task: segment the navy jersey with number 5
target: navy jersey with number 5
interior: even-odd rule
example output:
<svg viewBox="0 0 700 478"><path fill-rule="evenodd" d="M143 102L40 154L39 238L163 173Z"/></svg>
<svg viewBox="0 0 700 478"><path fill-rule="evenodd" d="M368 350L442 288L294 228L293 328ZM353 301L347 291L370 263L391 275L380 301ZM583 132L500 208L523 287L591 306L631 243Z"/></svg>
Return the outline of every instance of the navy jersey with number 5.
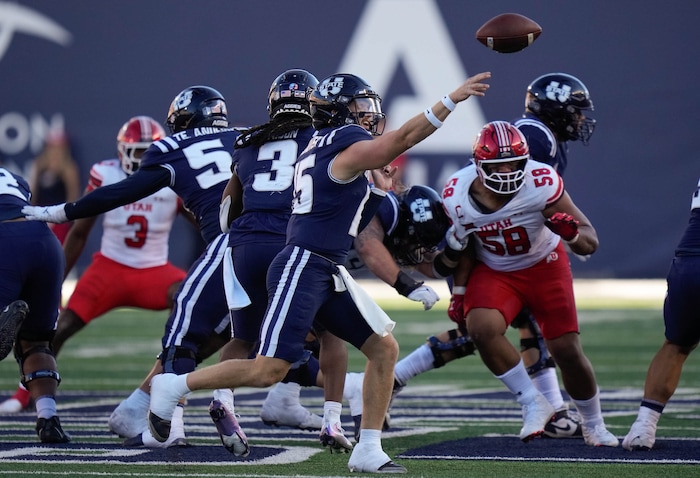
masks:
<svg viewBox="0 0 700 478"><path fill-rule="evenodd" d="M317 132L311 140L308 147L301 155L296 165L294 183L295 194L292 213L287 230L287 244L296 245L325 257L339 264L344 264L354 238L357 234L364 207L370 195L370 188L366 176L362 173L351 179L343 181L333 178L330 171L333 159L342 151L357 141L372 140L372 135L360 126L354 124L334 129L324 129Z"/></svg>
<svg viewBox="0 0 700 478"><path fill-rule="evenodd" d="M239 134L237 130L206 127L182 131L154 142L143 155L139 169L123 181L97 189L74 203L67 204L65 209L68 219L94 216L146 197L165 187L169 187L182 199L184 206L196 217L202 236L207 244L221 233L218 221L218 208L225 185L230 177L231 155L234 143Z"/></svg>

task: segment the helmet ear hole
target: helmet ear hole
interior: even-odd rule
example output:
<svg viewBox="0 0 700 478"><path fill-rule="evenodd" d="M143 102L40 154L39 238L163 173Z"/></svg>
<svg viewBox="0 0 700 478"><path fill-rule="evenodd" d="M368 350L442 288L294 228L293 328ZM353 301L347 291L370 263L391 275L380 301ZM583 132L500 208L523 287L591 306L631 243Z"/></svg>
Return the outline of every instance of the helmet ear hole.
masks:
<svg viewBox="0 0 700 478"><path fill-rule="evenodd" d="M527 108L532 112L535 114L539 114L541 110L541 108L538 102L530 100L527 104Z"/></svg>

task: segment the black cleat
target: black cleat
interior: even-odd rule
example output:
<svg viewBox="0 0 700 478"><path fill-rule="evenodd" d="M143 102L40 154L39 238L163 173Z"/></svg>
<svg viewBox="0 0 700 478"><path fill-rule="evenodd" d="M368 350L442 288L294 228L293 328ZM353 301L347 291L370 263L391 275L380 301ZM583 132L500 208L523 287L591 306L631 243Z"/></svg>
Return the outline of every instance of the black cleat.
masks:
<svg viewBox="0 0 700 478"><path fill-rule="evenodd" d="M36 426L36 430L39 438L42 443L67 443L71 441L71 437L63 431L58 416L54 416L48 419L42 418L38 418Z"/></svg>
<svg viewBox="0 0 700 478"><path fill-rule="evenodd" d="M170 434L171 424L171 420L165 420L159 417L152 412L149 411L148 420L149 428L153 437L159 442L166 442Z"/></svg>
<svg viewBox="0 0 700 478"><path fill-rule="evenodd" d="M0 360L6 358L13 349L15 340L18 332L29 311L28 304L20 299L11 303L0 312Z"/></svg>

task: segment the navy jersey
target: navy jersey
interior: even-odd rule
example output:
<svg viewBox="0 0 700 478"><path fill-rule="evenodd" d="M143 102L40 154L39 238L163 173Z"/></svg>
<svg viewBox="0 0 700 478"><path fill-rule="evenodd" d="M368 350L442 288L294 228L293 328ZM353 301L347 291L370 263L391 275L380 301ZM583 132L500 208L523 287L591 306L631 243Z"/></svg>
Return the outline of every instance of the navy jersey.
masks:
<svg viewBox="0 0 700 478"><path fill-rule="evenodd" d="M270 141L258 148L252 146L235 150L233 156L233 164L243 190L243 210L240 216L234 220L231 226L229 245L233 246L239 244L266 241L279 242L284 246L287 224L291 215L293 192L294 168L298 157L308 144L315 130L311 127L295 130L285 135L285 139Z"/></svg>
<svg viewBox="0 0 700 478"><path fill-rule="evenodd" d="M218 216L218 207L231 170L233 145L239 133L233 129L202 127L179 132L155 142L144 153L138 170L123 181L97 189L75 202L66 205L66 214L69 219L94 216L123 205L131 203L150 195L164 187L169 187L182 199L184 206L196 217L202 237L208 244L221 233Z"/></svg>
<svg viewBox="0 0 700 478"><path fill-rule="evenodd" d="M530 154L533 160L545 163L552 166L562 177L567 166L568 160L568 144L565 142L557 142L553 132L541 121L534 115L530 113L524 113L522 117L515 120L513 123L525 136L529 146Z"/></svg>
<svg viewBox="0 0 700 478"><path fill-rule="evenodd" d="M389 191L379 205L375 214L380 223L385 235L385 246L391 251L392 242L388 240L395 231L398 224L399 216L399 204L398 199L393 191ZM358 271L364 269L365 265L361 258L353 246L348 254L345 264L345 267L352 272Z"/></svg>
<svg viewBox="0 0 700 478"><path fill-rule="evenodd" d="M0 167L0 245L0 310L16 299L26 300L31 311L20 328L18 337L27 340L50 341L54 333L57 317L65 264L65 259L61 245L46 223L37 221L25 221L20 209L30 204L31 195L29 186L24 178ZM13 219L21 219L14 222L7 222Z"/></svg>
<svg viewBox="0 0 700 478"><path fill-rule="evenodd" d="M31 195L29 186L26 180L20 176L15 174L4 168L0 168L0 221L18 218L25 216L21 211L23 207L30 204Z"/></svg>
<svg viewBox="0 0 700 478"><path fill-rule="evenodd" d="M335 129L324 129L315 133L307 148L300 156L295 168L293 211L287 230L287 244L296 245L341 264L345 263L347 255L357 234L364 207L370 195L369 183L364 173L360 173L354 178L344 181L337 180L331 176L330 169L333 159L343 150L358 141L371 140L372 136L360 126L352 124Z"/></svg>

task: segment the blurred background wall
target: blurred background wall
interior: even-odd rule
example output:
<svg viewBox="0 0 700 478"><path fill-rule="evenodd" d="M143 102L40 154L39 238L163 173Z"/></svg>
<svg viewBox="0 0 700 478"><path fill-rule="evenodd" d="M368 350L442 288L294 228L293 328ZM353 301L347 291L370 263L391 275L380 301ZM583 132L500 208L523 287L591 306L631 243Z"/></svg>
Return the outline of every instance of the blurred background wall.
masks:
<svg viewBox="0 0 700 478"><path fill-rule="evenodd" d="M49 130L63 129L67 133L85 185L90 164L116 156L116 132L129 117L143 113L164 121L170 101L181 89L194 84L212 85L226 96L232 121L239 126L266 122L266 99L270 82L286 68L306 68L320 78L342 70L361 75L381 93L390 127L396 127L456 87L468 75L487 70L494 74L487 97L463 103L439 132L406 155L406 183L425 184L440 190L446 176L467 162L475 133L484 122L497 119L511 120L522 114L526 87L532 79L546 72L563 71L579 77L591 91L598 125L589 147L573 142L565 182L570 194L598 229L601 248L587 263L572 263L576 278L663 278L686 221L689 205L700 172L699 155L694 146L700 117L699 64L693 52L700 43L700 2L644 0L554 2L543 0L502 0L495 2L471 2L460 0L328 0L266 1L71 0L0 1L0 160L9 168L25 174ZM494 53L474 40L474 32L488 19L502 12L517 12L538 21L544 32L532 46L515 54ZM202 247L198 236L187 223L179 220L171 240L171 260L187 267ZM89 248L99 248L99 232L95 230ZM90 254L84 254L77 268L86 267Z"/></svg>

